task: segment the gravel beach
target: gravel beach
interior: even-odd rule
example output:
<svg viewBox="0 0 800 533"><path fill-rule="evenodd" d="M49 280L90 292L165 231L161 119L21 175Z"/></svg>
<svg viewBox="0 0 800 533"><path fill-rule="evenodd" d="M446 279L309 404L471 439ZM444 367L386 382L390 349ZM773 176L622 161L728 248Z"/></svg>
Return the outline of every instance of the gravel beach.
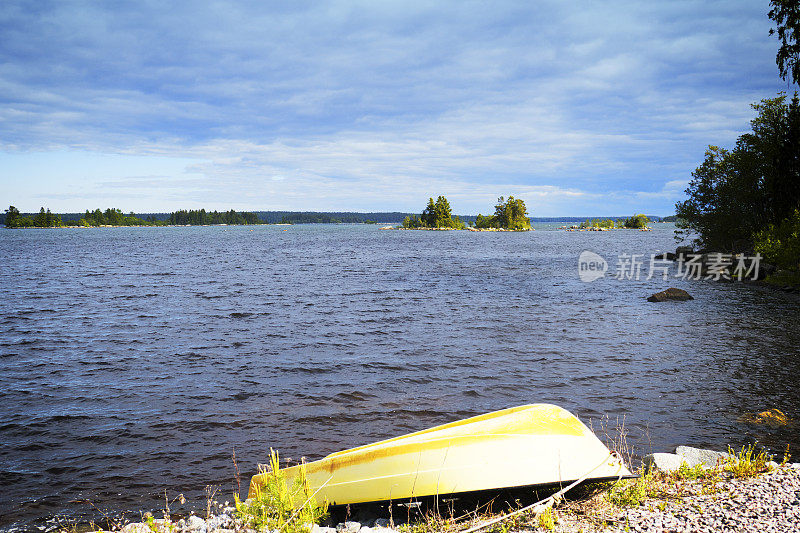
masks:
<svg viewBox="0 0 800 533"><path fill-rule="evenodd" d="M751 478L733 478L723 479L711 485L700 482L684 481L674 495L649 499L640 506L620 509L606 505L594 515L590 506L584 506L581 511L575 512L576 507L556 508L557 520L553 531L570 533L595 531L611 533L622 532L715 532L724 531L769 533L774 532L800 532L800 462L780 467ZM124 533L256 533L237 520L234 508L222 506L217 514L208 519L193 516L170 523L157 519L147 523L132 523L115 530ZM390 533L405 530L404 525L390 529L388 520L379 519L370 523L346 522L334 528L315 526L313 533ZM532 525L515 527L508 532L545 531L543 527ZM503 525L498 523L493 531L498 531Z"/></svg>
<svg viewBox="0 0 800 533"><path fill-rule="evenodd" d="M800 531L800 464L782 467L754 478L737 479L721 482L718 486L720 492L712 494L702 494L675 501L668 501L662 511L653 505L627 510L622 517L623 525L610 531L630 531L709 532L726 531L757 532L791 532Z"/></svg>

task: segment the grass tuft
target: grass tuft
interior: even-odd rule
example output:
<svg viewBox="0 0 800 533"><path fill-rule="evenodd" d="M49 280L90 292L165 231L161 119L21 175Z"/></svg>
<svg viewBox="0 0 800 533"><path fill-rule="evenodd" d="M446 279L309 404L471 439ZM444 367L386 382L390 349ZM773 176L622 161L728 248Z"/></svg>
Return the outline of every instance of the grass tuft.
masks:
<svg viewBox="0 0 800 533"><path fill-rule="evenodd" d="M258 531L278 531L282 533L309 533L314 524L318 523L327 516L327 501L320 505L316 501L306 476L305 464L301 465L300 474L291 487L287 486L286 478L280 468L278 453L270 448L270 468L258 467L264 481L263 485L256 487L255 497L242 503L235 495L237 515L246 525Z"/></svg>
<svg viewBox="0 0 800 533"><path fill-rule="evenodd" d="M691 467L684 461L677 470L674 471L670 476L674 481L697 480L701 480L713 477L716 475L717 471L714 469L705 468L703 464L698 464Z"/></svg>
<svg viewBox="0 0 800 533"><path fill-rule="evenodd" d="M728 451L730 456L726 461L722 468L737 478L752 477L768 470L767 463L770 458L765 450L756 453L754 445L743 446L738 453L729 447Z"/></svg>
<svg viewBox="0 0 800 533"><path fill-rule="evenodd" d="M630 507L639 506L650 496L653 491L652 484L653 476L652 472L641 476L635 479L627 480L622 480L614 483L606 495L607 500L614 505L618 507Z"/></svg>
<svg viewBox="0 0 800 533"><path fill-rule="evenodd" d="M552 507L548 507L538 515L538 526L546 530L550 531L554 530L557 520L556 514Z"/></svg>

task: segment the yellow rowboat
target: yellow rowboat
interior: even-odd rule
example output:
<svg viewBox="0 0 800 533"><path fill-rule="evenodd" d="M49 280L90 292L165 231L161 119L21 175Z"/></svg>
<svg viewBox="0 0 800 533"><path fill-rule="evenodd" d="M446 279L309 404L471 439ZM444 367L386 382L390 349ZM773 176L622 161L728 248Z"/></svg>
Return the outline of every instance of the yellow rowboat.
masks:
<svg viewBox="0 0 800 533"><path fill-rule="evenodd" d="M534 404L505 409L332 454L320 460L305 464L306 474L317 501L338 505L411 499L497 489L506 489L571 482L581 479L607 479L632 476L624 464L575 416L558 406L547 404ZM257 488L263 485L265 473L252 477L248 497L255 497ZM289 485L299 474L300 465L282 469Z"/></svg>

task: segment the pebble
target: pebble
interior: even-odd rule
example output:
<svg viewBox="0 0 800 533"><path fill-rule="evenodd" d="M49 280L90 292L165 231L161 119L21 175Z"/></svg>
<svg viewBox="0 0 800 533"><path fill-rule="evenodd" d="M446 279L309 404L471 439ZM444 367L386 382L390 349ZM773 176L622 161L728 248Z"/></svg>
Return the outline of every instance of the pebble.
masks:
<svg viewBox="0 0 800 533"><path fill-rule="evenodd" d="M346 521L348 522L341 523L336 526L336 531L339 533L358 533L362 529L362 525L358 522L350 521Z"/></svg>
<svg viewBox="0 0 800 533"><path fill-rule="evenodd" d="M605 530L611 533L626 531L640 532L671 531L733 531L765 533L800 532L800 470L789 465L780 467L754 478L734 479L721 483L722 492L685 498L679 501L668 501L663 511L644 507L628 509L622 513L617 524Z"/></svg>
<svg viewBox="0 0 800 533"><path fill-rule="evenodd" d="M705 532L728 531L762 533L800 532L800 463L780 466L755 478L733 479L720 483L718 493L687 497L680 500L667 500L662 511L651 505L623 510L613 523L600 531L610 533L633 532ZM169 525L162 520L153 520L154 524L161 533L258 533L251 529L244 528L235 517L235 509L226 506L220 513L206 520L193 515ZM389 520L380 518L374 521L374 527L363 526L358 522L347 522L339 524L335 528L314 526L311 533L398 533L396 529L389 528ZM119 529L119 533L154 533L145 523L130 523ZM556 531L572 531L556 524Z"/></svg>

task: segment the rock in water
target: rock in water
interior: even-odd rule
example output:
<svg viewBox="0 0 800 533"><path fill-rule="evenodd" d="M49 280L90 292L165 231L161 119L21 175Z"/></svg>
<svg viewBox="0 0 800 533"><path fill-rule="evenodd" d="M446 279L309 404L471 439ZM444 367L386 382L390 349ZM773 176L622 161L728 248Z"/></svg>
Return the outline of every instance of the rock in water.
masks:
<svg viewBox="0 0 800 533"><path fill-rule="evenodd" d="M669 288L664 291L654 294L647 298L648 301L653 302L658 302L670 300L677 300L682 301L695 299L688 293L684 290L676 288Z"/></svg>

